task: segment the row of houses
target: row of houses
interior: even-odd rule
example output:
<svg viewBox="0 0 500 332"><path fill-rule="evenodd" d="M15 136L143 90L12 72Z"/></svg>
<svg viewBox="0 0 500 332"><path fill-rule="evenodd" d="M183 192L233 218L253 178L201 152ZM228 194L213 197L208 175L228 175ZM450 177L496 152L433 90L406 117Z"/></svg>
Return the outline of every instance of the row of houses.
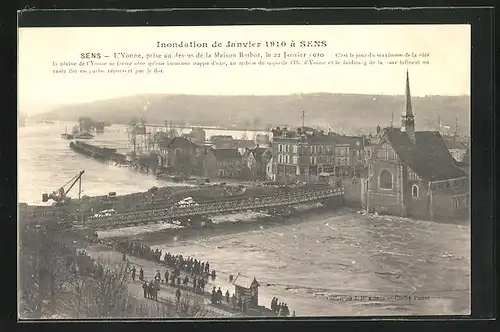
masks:
<svg viewBox="0 0 500 332"><path fill-rule="evenodd" d="M189 175L194 175L212 178L218 177L225 178L256 179L256 178L265 179L265 161L262 160L262 155L268 148L260 147L250 141L246 141L244 146L234 145L221 147L213 142L194 142L185 137L174 137L172 138L166 138L159 143L157 158L157 165L168 173L177 174L181 173Z"/></svg>
<svg viewBox="0 0 500 332"><path fill-rule="evenodd" d="M390 127L382 129L378 126L375 136L364 137L340 135L331 131L325 132L308 127L300 127L293 130L279 127L272 130L272 139L267 135L257 135L254 140L239 140L227 135L212 136L209 141L205 141L205 134L201 131L172 138L166 136L158 143L158 166L171 173L182 173L210 177L231 177L249 179L271 180L281 182L303 181L310 182L320 182L331 176L340 177L360 176ZM457 162L463 160L466 155L467 147L458 141L443 138L443 142Z"/></svg>

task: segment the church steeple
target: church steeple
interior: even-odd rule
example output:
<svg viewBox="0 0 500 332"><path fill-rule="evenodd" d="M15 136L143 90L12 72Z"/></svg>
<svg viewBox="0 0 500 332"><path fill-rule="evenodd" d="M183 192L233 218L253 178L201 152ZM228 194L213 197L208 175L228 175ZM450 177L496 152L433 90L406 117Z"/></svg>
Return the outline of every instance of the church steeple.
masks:
<svg viewBox="0 0 500 332"><path fill-rule="evenodd" d="M408 69L406 72L405 102L401 118L402 123L401 126L401 131L406 132L412 141L415 142L415 125L413 113L412 109L412 105L410 89L409 76Z"/></svg>

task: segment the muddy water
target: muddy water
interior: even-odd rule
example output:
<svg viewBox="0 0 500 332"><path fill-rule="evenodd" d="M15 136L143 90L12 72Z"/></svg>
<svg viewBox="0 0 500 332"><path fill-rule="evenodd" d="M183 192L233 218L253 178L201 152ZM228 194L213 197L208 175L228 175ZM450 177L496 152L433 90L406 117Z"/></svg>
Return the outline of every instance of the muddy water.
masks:
<svg viewBox="0 0 500 332"><path fill-rule="evenodd" d="M380 216L364 216L352 213L329 212L299 217L305 220L289 220L284 226L259 227L239 233L196 236L163 244L157 237L149 242L155 248L208 261L217 271L216 286L233 291L233 287L227 282L228 275L240 273L257 279L261 283L259 304L268 306L274 295L286 304L300 316L390 315L468 314L469 310L470 227L450 225ZM148 237L144 237L144 242L148 243Z"/></svg>

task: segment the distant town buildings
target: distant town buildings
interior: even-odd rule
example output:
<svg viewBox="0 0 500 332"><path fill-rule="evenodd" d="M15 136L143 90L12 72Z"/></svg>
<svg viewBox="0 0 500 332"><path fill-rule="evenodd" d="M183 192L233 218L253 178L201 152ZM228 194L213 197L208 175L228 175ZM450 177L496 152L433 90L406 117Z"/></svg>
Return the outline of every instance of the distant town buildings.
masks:
<svg viewBox="0 0 500 332"><path fill-rule="evenodd" d="M468 213L469 201L469 181L466 173L460 168L439 132L435 131L415 131L415 122L412 107L410 90L409 77L407 72L405 105L401 119L402 123L400 128L388 127L381 131L380 140L369 159L367 170L362 179L362 200L364 208L371 211L421 219L447 219Z"/></svg>

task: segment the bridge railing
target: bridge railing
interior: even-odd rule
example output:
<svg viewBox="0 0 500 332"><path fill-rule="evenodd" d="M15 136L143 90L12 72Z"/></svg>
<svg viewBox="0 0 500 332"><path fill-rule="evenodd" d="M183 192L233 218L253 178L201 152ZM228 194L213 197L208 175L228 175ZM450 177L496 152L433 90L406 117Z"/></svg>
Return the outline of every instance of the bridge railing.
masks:
<svg viewBox="0 0 500 332"><path fill-rule="evenodd" d="M270 196L262 197L247 198L239 200L223 201L186 206L186 207L175 206L168 208L117 214L108 217L91 220L91 223L95 225L104 224L118 224L134 222L140 223L145 221L150 222L183 217L196 216L212 214L227 213L246 210L263 209L310 202L334 197L343 195L343 188L329 188L320 190L305 190L301 192L286 193L282 193Z"/></svg>

